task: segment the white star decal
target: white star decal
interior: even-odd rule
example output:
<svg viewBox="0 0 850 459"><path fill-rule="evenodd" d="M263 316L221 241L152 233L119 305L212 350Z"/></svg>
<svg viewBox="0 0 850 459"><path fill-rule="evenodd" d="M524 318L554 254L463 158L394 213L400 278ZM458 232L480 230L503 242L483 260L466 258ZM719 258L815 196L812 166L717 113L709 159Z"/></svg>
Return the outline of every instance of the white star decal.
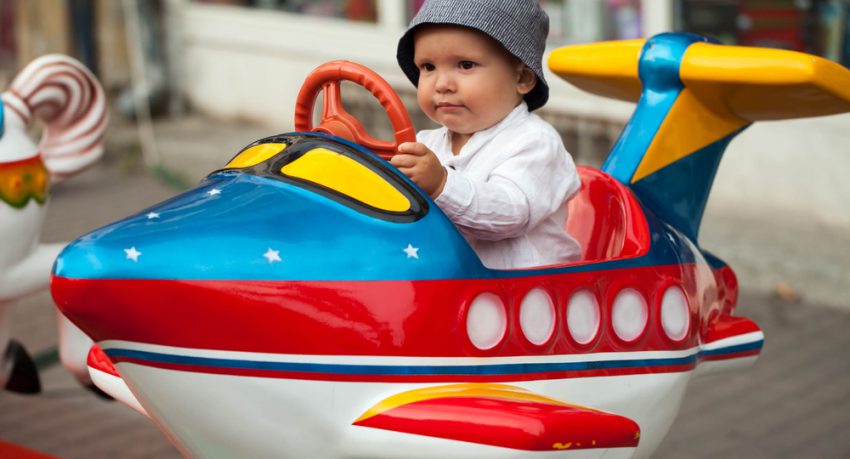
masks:
<svg viewBox="0 0 850 459"><path fill-rule="evenodd" d="M152 219L156 219L160 218L160 214L155 212L151 212L147 214L146 215L147 219L151 220Z"/></svg>
<svg viewBox="0 0 850 459"><path fill-rule="evenodd" d="M279 255L279 251L269 248L263 256L267 259L270 264L274 262L280 262L282 261Z"/></svg>
<svg viewBox="0 0 850 459"><path fill-rule="evenodd" d="M131 260L134 262L138 262L138 258L142 255L142 252L139 252L134 246L128 249L124 249L124 251L126 255L126 259Z"/></svg>
<svg viewBox="0 0 850 459"><path fill-rule="evenodd" d="M221 194L221 190L217 188L213 188L207 192L207 195L212 196L218 195Z"/></svg>
<svg viewBox="0 0 850 459"><path fill-rule="evenodd" d="M419 259L418 252L419 248L416 248L409 244L408 245L403 251L407 254L407 258L414 258Z"/></svg>

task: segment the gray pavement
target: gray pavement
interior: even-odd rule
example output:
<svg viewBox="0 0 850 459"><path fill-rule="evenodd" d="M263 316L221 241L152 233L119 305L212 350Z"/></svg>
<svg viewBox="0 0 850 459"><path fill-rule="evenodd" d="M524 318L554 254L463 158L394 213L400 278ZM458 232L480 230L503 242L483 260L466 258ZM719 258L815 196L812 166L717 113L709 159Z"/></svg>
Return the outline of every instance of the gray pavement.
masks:
<svg viewBox="0 0 850 459"><path fill-rule="evenodd" d="M792 221L761 220L762 216L740 215L713 210L707 215L700 241L738 269L742 287L739 311L759 322L767 336L764 352L754 368L729 375L698 378L692 382L678 419L654 457L661 458L850 458L850 440L844 435L850 428L850 361L846 349L850 348L850 295L844 294L850 257L844 258L849 245L847 233L833 228L807 228ZM45 392L38 396L21 396L0 391L0 438L62 458L175 458L180 456L151 422L119 403L105 401L79 387L66 372L54 364L42 373ZM135 132L119 126L111 131L107 158L95 168L56 187L44 231L44 241L68 240L173 195L177 190L144 168L135 152ZM264 129L191 119L157 126L161 148L169 166L180 170L189 183L227 161L238 149L255 138L275 133ZM18 304L11 333L36 354L55 346L55 314L48 294L38 294ZM774 293L777 282L787 283L800 298L793 303Z"/></svg>

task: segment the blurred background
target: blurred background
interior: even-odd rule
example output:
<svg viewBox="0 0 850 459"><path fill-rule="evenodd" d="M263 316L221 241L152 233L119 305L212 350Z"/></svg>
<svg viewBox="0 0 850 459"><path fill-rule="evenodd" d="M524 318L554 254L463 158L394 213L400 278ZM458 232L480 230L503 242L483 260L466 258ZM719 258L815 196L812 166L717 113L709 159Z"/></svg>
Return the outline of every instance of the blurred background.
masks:
<svg viewBox="0 0 850 459"><path fill-rule="evenodd" d="M336 59L354 60L375 70L391 83L405 102L418 130L432 126L415 105L415 90L395 63L396 44L422 0L0 0L0 88L5 89L16 72L32 59L47 52L74 55L97 75L109 95L112 112L105 157L98 166L56 187L42 238L48 241L69 240L172 195L196 183L257 138L292 130L295 97L306 75L319 64ZM768 344L754 372L696 385L658 457L850 457L850 442L839 434L850 427L850 359L846 354L850 319L850 144L850 115L764 123L752 126L731 143L718 172L699 240L738 272L742 287L742 309L765 327ZM548 50L571 44L646 37L666 31L692 32L713 37L726 44L781 48L814 54L850 66L850 0L541 0L551 22ZM162 457L176 454L151 424L130 410L104 402L81 390L55 364L55 329L50 295L42 294L19 304L12 326L13 335L35 350L45 373L45 396L26 397L0 392L0 438L64 457ZM578 164L600 165L634 109L633 105L585 94L548 73L552 98L539 113L556 127ZM377 137L387 138L391 132L383 110L364 89L346 85L343 90L344 105Z"/></svg>
<svg viewBox="0 0 850 459"><path fill-rule="evenodd" d="M10 79L18 69L38 55L54 51L75 56L95 72L111 95L116 121L137 120L144 123L139 141L146 161L185 174L191 184L235 153L235 149L197 152L190 147L172 152L156 143L165 139L156 127L199 116L209 120L261 127L271 134L292 129L294 101L304 77L319 64L334 59L351 59L373 68L388 80L406 101L418 129L431 126L415 106L414 89L399 70L394 56L397 40L422 1L416 0L0 0L0 84ZM812 53L846 65L850 64L850 3L846 0L543 0L542 4L551 18L550 48L576 43L645 37L665 31L693 32L713 37L727 44L775 47ZM841 172L850 169L850 155L832 152L850 140L846 116L755 126L731 145L712 195L713 203L756 211L801 213L824 224L850 227L847 199L850 185ZM565 144L580 164L600 164L633 109L631 104L599 98L581 92L549 74L552 97L541 113L561 131ZM386 135L388 126L377 103L360 88L348 88L343 92L348 106L377 135ZM802 180L808 184L805 194L787 185ZM234 147L248 143L252 138L245 136Z"/></svg>

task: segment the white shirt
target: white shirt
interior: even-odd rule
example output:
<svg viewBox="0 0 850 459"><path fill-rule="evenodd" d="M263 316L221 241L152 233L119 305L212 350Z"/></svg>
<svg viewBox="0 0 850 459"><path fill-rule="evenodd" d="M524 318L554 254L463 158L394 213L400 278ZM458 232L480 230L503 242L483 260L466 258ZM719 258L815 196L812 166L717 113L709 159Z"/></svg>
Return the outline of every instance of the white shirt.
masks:
<svg viewBox="0 0 850 459"><path fill-rule="evenodd" d="M524 101L498 123L487 129L474 133L456 156L452 153L450 135L446 127L418 132L417 140L432 150L446 168L448 174L444 190L434 201L455 224L487 267L497 269L523 268L564 263L580 259L581 251L579 243L564 231L568 214L567 201L579 190L580 182L573 160L564 147L561 138L551 125L529 111Z"/></svg>

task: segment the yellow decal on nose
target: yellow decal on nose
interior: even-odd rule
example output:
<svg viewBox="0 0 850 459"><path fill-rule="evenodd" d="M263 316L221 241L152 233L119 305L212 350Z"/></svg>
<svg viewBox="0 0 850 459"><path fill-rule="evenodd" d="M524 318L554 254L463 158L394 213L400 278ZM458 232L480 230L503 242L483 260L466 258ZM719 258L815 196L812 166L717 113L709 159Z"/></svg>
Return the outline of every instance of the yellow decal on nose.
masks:
<svg viewBox="0 0 850 459"><path fill-rule="evenodd" d="M267 160L284 150L288 146L284 143L264 143L249 148L240 153L227 164L224 168L244 168L253 166Z"/></svg>
<svg viewBox="0 0 850 459"><path fill-rule="evenodd" d="M394 212L401 212L408 211L411 206L410 201L390 183L366 166L342 154L323 148L316 148L306 153L298 159L282 167L281 172L290 177L302 179L331 189L377 209Z"/></svg>

